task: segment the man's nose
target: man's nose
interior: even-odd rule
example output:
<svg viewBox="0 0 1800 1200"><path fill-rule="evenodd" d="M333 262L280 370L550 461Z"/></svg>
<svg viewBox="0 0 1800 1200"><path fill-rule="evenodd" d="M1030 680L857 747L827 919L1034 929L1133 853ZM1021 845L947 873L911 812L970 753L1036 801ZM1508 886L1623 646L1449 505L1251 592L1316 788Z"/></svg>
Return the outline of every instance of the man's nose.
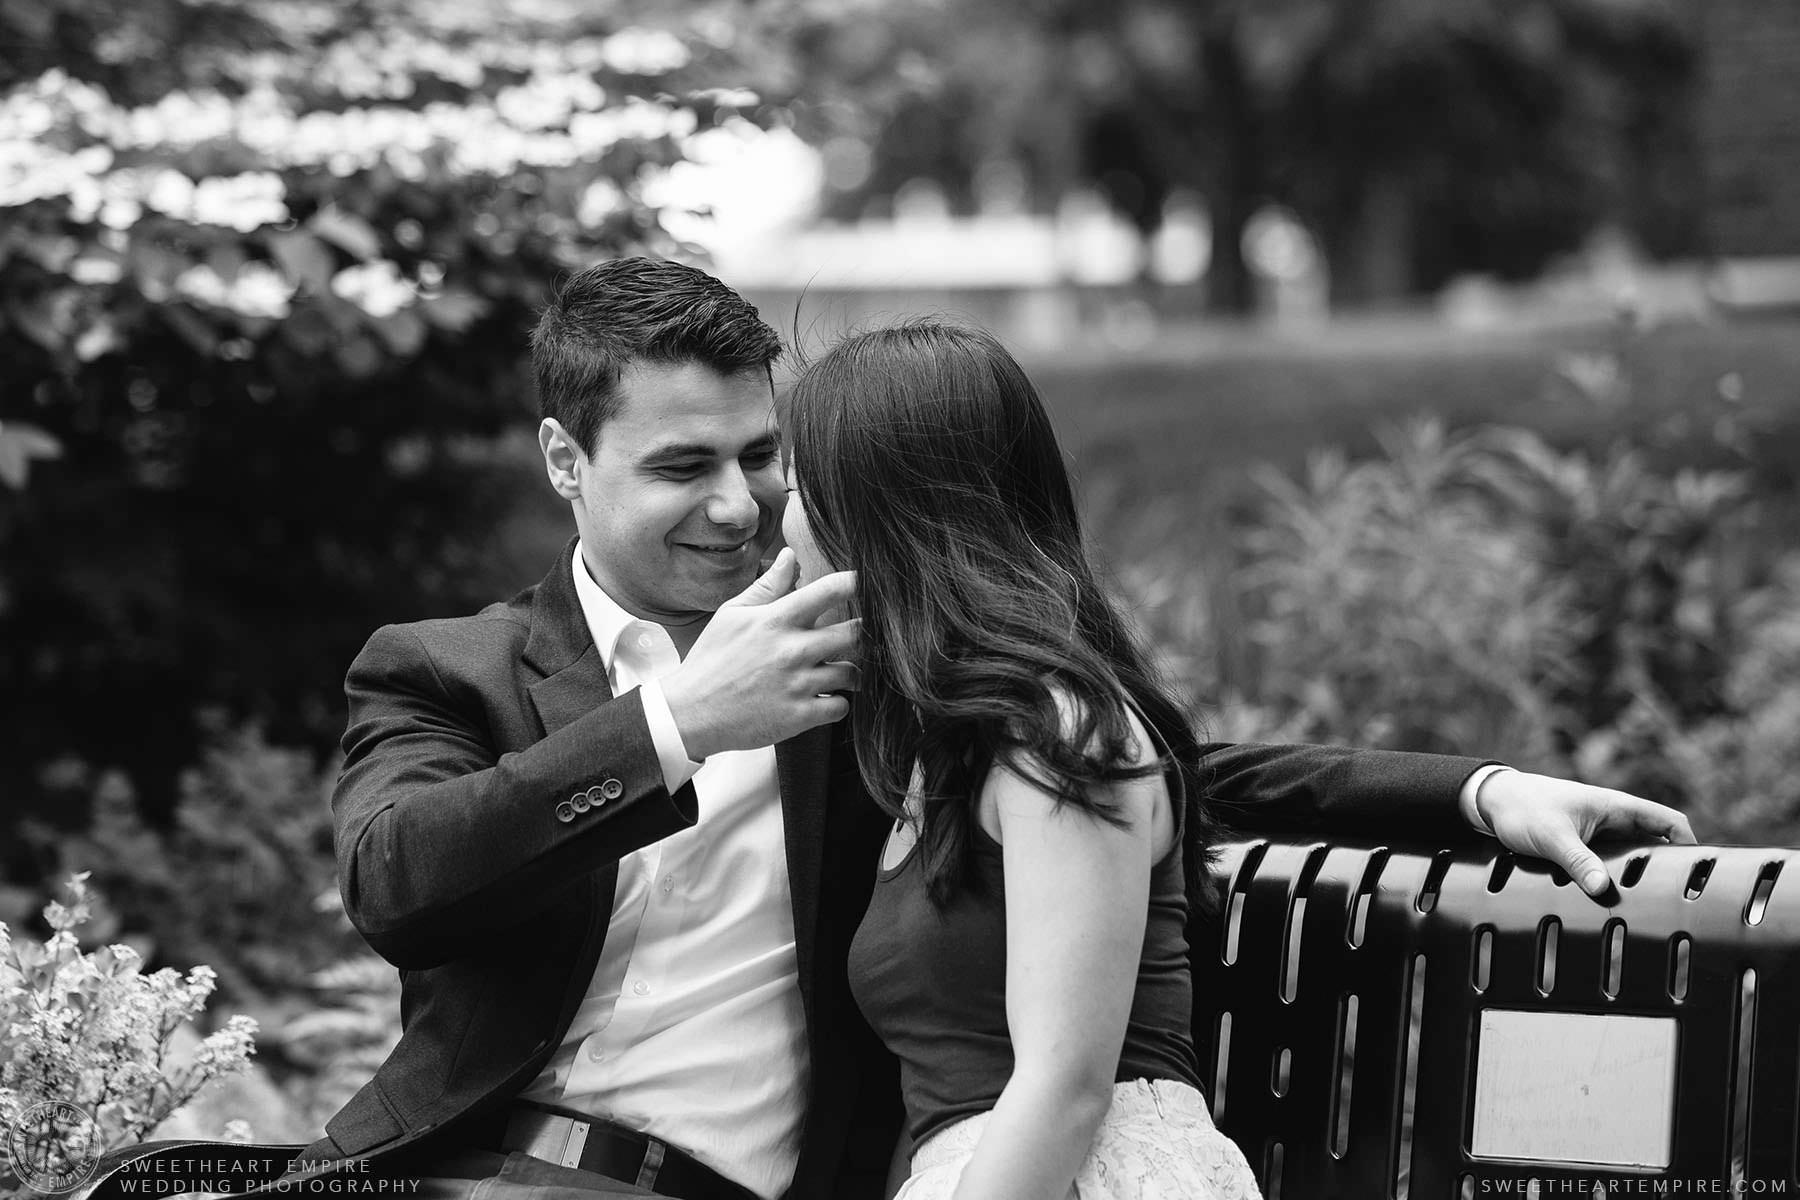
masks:
<svg viewBox="0 0 1800 1200"><path fill-rule="evenodd" d="M733 463L719 473L717 485L709 496L705 515L712 524L743 530L755 529L759 519L759 508L742 468Z"/></svg>

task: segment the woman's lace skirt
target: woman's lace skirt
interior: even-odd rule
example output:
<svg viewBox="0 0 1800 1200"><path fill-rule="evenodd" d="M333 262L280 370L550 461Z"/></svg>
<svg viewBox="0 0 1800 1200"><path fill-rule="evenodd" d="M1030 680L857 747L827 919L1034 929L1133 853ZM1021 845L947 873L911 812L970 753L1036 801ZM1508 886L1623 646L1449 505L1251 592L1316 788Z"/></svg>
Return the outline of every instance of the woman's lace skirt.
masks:
<svg viewBox="0 0 1800 1200"><path fill-rule="evenodd" d="M1075 1177L1072 1195L1079 1200L1261 1200L1254 1176L1240 1148L1215 1127L1202 1095L1186 1083L1136 1080L1115 1085L1113 1100ZM895 1200L950 1200L963 1170L970 1159L990 1114L980 1113L943 1128L920 1144L912 1159L912 1173Z"/></svg>

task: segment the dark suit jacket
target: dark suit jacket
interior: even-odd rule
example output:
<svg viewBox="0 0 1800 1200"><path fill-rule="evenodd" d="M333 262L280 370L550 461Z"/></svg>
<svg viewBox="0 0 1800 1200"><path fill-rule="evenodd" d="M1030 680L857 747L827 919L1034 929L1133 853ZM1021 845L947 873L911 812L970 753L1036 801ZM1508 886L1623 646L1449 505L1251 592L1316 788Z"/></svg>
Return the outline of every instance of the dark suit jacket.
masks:
<svg viewBox="0 0 1800 1200"><path fill-rule="evenodd" d="M614 699L573 587L571 542L542 584L474 616L378 629L349 671L345 761L333 801L339 877L348 915L371 946L401 970L403 1036L373 1079L329 1123L309 1159L427 1159L433 1148L466 1145L544 1065L565 1035L602 952L620 858L693 823L698 814L691 784L668 793L636 691ZM876 1196L900 1118L895 1067L858 1014L844 978L848 946L867 904L887 821L861 791L844 724L807 733L776 747L802 992L812 1069L794 1200ZM1458 827L1454 796L1478 761L1315 747L1216 746L1209 752L1210 784L1228 816L1259 815L1286 825L1390 824L1450 832ZM581 792L588 810L563 821L556 809Z"/></svg>

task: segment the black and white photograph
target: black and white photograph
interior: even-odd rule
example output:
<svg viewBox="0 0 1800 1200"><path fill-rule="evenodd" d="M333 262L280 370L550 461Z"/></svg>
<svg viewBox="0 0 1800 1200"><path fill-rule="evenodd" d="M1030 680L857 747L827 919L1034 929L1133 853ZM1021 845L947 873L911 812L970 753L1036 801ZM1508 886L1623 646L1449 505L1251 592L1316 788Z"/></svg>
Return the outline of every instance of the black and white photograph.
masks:
<svg viewBox="0 0 1800 1200"><path fill-rule="evenodd" d="M387 1200L1435 1200L1800 1195L1800 2L1745 0L0 0L0 1198L334 1197Z"/></svg>

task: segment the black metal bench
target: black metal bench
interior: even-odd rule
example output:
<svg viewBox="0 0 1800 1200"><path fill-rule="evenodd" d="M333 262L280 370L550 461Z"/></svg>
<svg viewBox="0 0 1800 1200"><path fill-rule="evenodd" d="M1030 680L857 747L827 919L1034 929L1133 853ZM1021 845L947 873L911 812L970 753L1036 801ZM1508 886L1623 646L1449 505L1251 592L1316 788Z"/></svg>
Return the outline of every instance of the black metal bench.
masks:
<svg viewBox="0 0 1800 1200"><path fill-rule="evenodd" d="M1256 1165L1267 1199L1562 1195L1800 1194L1796 1163L1800 1021L1800 850L1661 845L1605 855L1617 886L1603 904L1587 897L1559 871L1488 846L1451 852L1366 843L1265 839L1228 845L1217 868L1226 903L1215 942L1193 947L1201 1060L1217 1120Z"/></svg>
<svg viewBox="0 0 1800 1200"><path fill-rule="evenodd" d="M1449 850L1346 841L1262 838L1225 845L1214 875L1224 897L1217 929L1195 942L1196 1036L1215 1117L1255 1165L1267 1198L1441 1200L1492 1195L1738 1195L1799 1194L1800 1090L1800 850L1706 846L1617 850L1606 857L1619 887L1604 903L1589 899L1557 870L1486 845ZM218 1176L243 1185L274 1177L300 1147L152 1142L106 1158L90 1200L115 1200L170 1159L227 1161Z"/></svg>

